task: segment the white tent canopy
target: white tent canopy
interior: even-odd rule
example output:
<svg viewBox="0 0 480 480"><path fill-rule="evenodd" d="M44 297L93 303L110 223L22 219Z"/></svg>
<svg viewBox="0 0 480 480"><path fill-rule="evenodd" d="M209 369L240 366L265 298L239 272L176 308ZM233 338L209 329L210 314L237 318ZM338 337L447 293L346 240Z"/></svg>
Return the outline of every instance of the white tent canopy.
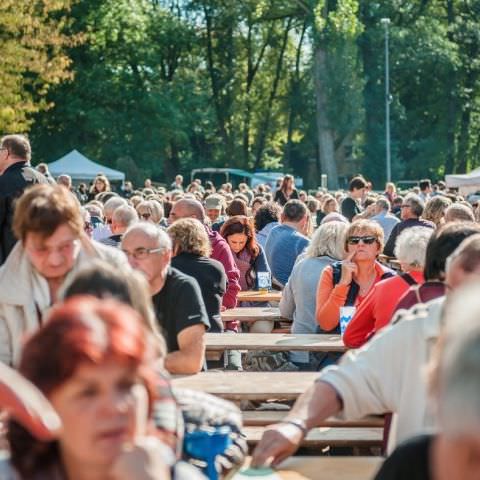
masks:
<svg viewBox="0 0 480 480"><path fill-rule="evenodd" d="M466 174L454 174L446 175L445 179L447 187L452 188L458 188L460 193L463 195L476 192L476 191L480 190L480 167Z"/></svg>
<svg viewBox="0 0 480 480"><path fill-rule="evenodd" d="M49 172L55 177L64 174L70 175L73 181L89 181L94 179L99 174L103 174L111 181L124 181L126 177L124 173L93 162L76 150L72 150L71 152L62 157L58 160L48 164Z"/></svg>

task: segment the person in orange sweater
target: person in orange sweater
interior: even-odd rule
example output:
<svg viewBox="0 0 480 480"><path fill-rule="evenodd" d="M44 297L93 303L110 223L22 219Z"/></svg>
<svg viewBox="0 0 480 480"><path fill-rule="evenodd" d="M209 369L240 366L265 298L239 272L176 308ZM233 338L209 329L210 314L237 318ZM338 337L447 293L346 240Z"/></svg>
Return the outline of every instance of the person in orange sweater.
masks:
<svg viewBox="0 0 480 480"><path fill-rule="evenodd" d="M357 309L376 283L395 274L392 270L380 264L376 259L383 249L384 243L384 235L383 230L377 222L366 220L359 220L352 223L346 233L344 245L346 257L343 261L335 263L324 270L317 288L316 303L316 322L324 332L340 333L339 325L340 307L345 306L355 306Z"/></svg>
<svg viewBox="0 0 480 480"><path fill-rule="evenodd" d="M423 270L424 268L427 245L432 234L433 230L425 227L413 227L403 231L398 238L395 248L395 256L399 261L403 273L379 282L374 286L358 308L354 316L348 325L342 337L344 344L350 348L357 348L361 346L378 330L389 324L399 298L413 285L423 284L424 280Z"/></svg>

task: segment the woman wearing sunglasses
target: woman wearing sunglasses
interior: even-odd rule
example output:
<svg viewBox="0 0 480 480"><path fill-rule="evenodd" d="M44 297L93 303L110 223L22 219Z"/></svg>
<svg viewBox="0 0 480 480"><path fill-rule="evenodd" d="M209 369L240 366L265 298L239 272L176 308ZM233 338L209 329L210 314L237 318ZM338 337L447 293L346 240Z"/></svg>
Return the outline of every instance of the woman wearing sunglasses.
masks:
<svg viewBox="0 0 480 480"><path fill-rule="evenodd" d="M384 244L384 237L383 230L379 224L373 221L365 220L360 220L352 223L346 233L344 244L345 257L343 261L335 263L324 270L317 288L316 303L316 321L323 331L340 333L339 323L340 315L340 308L344 306L352 306L357 308L373 287L379 281L394 275L393 271L380 264L377 260L378 255L382 252Z"/></svg>

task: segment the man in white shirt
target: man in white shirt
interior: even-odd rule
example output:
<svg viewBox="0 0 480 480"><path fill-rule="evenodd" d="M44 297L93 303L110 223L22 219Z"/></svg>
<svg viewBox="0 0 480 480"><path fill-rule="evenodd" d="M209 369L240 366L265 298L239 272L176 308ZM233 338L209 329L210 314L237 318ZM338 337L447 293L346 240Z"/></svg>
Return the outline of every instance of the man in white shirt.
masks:
<svg viewBox="0 0 480 480"><path fill-rule="evenodd" d="M429 404L424 373L439 335L443 323L442 312L444 296L425 304L421 304L406 312L401 312L394 321L395 325L386 328L360 350L348 352L339 365L330 367L322 371L318 379L305 393L301 395L284 421L267 428L253 455L253 465L276 464L295 452L310 429L314 428L331 415L338 415L347 420L357 419L366 415L394 412L388 446L389 452L400 442L425 430L435 428L432 412ZM446 282L451 292L473 276L480 276L480 234L475 234L461 244L448 263Z"/></svg>

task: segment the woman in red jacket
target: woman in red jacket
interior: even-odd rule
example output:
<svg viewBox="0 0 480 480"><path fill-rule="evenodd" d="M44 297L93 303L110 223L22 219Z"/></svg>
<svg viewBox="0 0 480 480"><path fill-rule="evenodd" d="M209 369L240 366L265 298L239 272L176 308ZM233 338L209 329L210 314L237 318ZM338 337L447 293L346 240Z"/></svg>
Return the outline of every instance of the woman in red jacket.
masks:
<svg viewBox="0 0 480 480"><path fill-rule="evenodd" d="M402 269L402 274L384 280L376 284L359 306L354 316L348 325L343 336L343 343L350 348L357 348L361 346L377 331L389 323L399 298L413 285L424 283L423 270L427 245L433 230L425 227L413 227L403 231L396 242L395 255L399 261Z"/></svg>

